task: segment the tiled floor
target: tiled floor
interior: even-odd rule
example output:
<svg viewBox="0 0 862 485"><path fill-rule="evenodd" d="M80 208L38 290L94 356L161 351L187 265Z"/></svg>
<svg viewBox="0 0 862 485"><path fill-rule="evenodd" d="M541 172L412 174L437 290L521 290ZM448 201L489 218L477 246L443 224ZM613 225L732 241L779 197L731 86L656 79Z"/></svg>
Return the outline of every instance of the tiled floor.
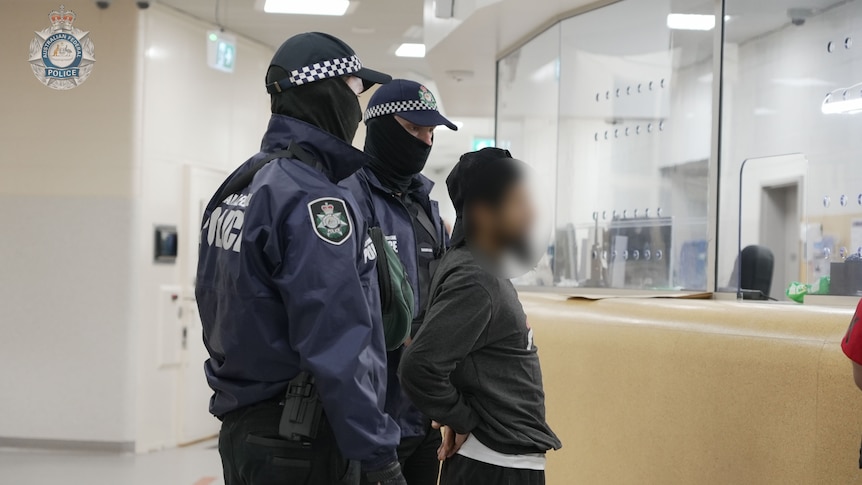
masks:
<svg viewBox="0 0 862 485"><path fill-rule="evenodd" d="M71 452L58 452L0 449L0 485L198 485L223 485L219 456L213 442L196 446L138 455Z"/></svg>

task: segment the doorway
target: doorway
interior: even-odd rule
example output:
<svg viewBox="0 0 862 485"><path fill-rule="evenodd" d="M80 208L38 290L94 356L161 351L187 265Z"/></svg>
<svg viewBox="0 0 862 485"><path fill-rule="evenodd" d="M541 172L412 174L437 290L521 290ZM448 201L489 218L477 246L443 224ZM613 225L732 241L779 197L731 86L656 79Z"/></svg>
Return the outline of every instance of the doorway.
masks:
<svg viewBox="0 0 862 485"><path fill-rule="evenodd" d="M785 291L789 284L800 279L800 260L801 242L800 229L801 225L800 210L801 204L799 182L794 182L778 185L762 187L760 223L760 244L772 250L774 257L774 267L771 296L776 299L787 300Z"/></svg>
<svg viewBox="0 0 862 485"><path fill-rule="evenodd" d="M204 361L209 357L203 343L201 323L194 292L202 216L208 202L226 176L225 172L186 165L184 173L184 206L178 259L181 270L181 290L183 297L183 314L182 355L179 379L178 404L179 423L177 440L179 444L186 444L217 435L220 423L208 412L209 397L213 394L206 381L203 369Z"/></svg>

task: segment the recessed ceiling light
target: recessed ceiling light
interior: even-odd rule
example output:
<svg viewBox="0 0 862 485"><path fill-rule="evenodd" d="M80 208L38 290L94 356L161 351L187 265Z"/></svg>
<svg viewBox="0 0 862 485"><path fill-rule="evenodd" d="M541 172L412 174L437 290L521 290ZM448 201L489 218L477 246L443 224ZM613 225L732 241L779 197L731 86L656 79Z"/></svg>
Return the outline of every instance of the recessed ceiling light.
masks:
<svg viewBox="0 0 862 485"><path fill-rule="evenodd" d="M676 30L685 30L708 31L714 29L715 27L716 20L714 15L684 14L672 14L667 15L667 27Z"/></svg>
<svg viewBox="0 0 862 485"><path fill-rule="evenodd" d="M403 43L395 50L395 55L399 57L406 57L421 58L425 56L425 45L418 43Z"/></svg>
<svg viewBox="0 0 862 485"><path fill-rule="evenodd" d="M343 16L347 11L350 5L350 0L266 0L264 7L265 13L312 15Z"/></svg>

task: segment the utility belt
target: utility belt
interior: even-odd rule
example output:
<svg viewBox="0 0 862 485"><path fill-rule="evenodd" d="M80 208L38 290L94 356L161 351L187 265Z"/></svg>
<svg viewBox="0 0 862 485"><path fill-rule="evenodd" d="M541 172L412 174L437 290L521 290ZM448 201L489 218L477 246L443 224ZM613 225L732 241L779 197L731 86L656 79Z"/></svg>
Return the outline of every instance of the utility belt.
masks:
<svg viewBox="0 0 862 485"><path fill-rule="evenodd" d="M314 381L314 377L306 372L301 372L290 381L282 401L283 407L279 427L279 435L283 438L290 441L311 441L317 438L321 425L323 409Z"/></svg>

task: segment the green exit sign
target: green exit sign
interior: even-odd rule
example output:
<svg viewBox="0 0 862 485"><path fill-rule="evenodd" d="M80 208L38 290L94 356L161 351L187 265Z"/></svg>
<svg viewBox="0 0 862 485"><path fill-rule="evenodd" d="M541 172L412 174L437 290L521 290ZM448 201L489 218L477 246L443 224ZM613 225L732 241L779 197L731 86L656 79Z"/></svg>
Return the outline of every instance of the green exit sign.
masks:
<svg viewBox="0 0 862 485"><path fill-rule="evenodd" d="M233 72L235 67L236 57L237 52L236 47L236 37L219 31L209 31L207 35L207 41L208 47L207 51L208 57L208 65L214 69L225 72Z"/></svg>
<svg viewBox="0 0 862 485"><path fill-rule="evenodd" d="M473 151L477 151L486 148L491 147L495 147L495 142L494 138L475 137L473 138L472 147Z"/></svg>

